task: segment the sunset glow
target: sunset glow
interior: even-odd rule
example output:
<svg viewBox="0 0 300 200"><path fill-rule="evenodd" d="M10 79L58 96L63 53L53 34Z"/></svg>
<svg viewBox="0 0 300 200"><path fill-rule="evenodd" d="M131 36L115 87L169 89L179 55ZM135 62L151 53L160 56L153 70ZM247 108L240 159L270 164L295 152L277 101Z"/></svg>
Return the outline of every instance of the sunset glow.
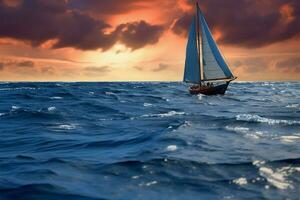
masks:
<svg viewBox="0 0 300 200"><path fill-rule="evenodd" d="M0 0L0 81L178 81L182 80L185 56L186 35L193 12L193 3L189 0L103 0L99 1L95 0ZM234 1L202 0L200 4L215 38L235 75L239 77L238 81L275 80L300 80L300 4L298 0L278 0L272 1L264 0L259 3L252 1ZM263 5L265 12L260 12Z"/></svg>

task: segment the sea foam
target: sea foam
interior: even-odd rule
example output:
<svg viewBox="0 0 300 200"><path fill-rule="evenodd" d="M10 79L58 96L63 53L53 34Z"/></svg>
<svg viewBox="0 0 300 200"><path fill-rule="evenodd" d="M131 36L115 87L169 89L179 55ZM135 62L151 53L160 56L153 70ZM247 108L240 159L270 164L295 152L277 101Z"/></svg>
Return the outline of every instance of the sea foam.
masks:
<svg viewBox="0 0 300 200"><path fill-rule="evenodd" d="M171 111L170 112L161 114L150 114L142 115L142 117L169 117L177 115L185 115L185 112L181 112Z"/></svg>
<svg viewBox="0 0 300 200"><path fill-rule="evenodd" d="M266 123L270 125L281 124L289 125L300 124L300 121L287 120L277 119L273 119L262 117L258 115L244 114L240 114L236 116L236 120L240 121L257 122L262 123Z"/></svg>
<svg viewBox="0 0 300 200"><path fill-rule="evenodd" d="M246 185L248 182L246 178L242 177L241 178L235 179L233 181L234 184L241 185Z"/></svg>

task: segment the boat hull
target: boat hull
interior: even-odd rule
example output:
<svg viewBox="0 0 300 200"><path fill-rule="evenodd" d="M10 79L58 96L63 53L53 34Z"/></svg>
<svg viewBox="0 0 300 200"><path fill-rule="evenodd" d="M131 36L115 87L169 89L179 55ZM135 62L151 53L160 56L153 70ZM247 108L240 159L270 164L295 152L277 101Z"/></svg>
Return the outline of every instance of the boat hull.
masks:
<svg viewBox="0 0 300 200"><path fill-rule="evenodd" d="M221 85L215 86L209 86L211 87L205 86L199 86L195 87L195 86L190 87L189 92L193 95L201 94L208 95L224 95L227 89L230 82L228 82L226 83Z"/></svg>

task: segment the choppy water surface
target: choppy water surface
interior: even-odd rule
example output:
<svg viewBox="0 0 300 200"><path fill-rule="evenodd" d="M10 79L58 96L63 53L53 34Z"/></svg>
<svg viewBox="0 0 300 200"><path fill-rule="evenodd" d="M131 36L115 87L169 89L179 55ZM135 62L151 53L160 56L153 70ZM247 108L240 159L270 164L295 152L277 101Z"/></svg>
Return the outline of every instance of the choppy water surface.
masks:
<svg viewBox="0 0 300 200"><path fill-rule="evenodd" d="M300 195L300 83L287 83L233 83L225 96L192 96L188 94L186 85L179 83L0 83L0 199L187 199L298 199Z"/></svg>

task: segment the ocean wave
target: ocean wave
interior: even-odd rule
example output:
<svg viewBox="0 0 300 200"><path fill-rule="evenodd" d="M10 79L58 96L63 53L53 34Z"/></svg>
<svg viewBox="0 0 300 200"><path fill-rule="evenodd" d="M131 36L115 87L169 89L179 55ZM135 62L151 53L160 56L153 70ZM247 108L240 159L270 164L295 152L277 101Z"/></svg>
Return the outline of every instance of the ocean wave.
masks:
<svg viewBox="0 0 300 200"><path fill-rule="evenodd" d="M274 138L277 139L278 139L285 143L294 143L298 141L299 143L300 141L300 134L297 134L293 135L286 135Z"/></svg>
<svg viewBox="0 0 300 200"><path fill-rule="evenodd" d="M143 106L145 107L149 107L153 105L150 103L144 103Z"/></svg>
<svg viewBox="0 0 300 200"><path fill-rule="evenodd" d="M57 126L58 129L67 130L72 130L76 129L76 125L74 124L64 124Z"/></svg>
<svg viewBox="0 0 300 200"><path fill-rule="evenodd" d="M264 134L260 131L254 131L249 129L251 128L236 126L226 126L225 129L229 131L232 131L236 133L244 135L249 138L258 139L262 137L263 135Z"/></svg>
<svg viewBox="0 0 300 200"><path fill-rule="evenodd" d="M244 84L232 83L224 96L203 96L201 101L195 96L189 96L187 84L175 83L154 84L149 83L59 83L62 87L58 87L53 83L13 83L8 85L1 85L0 88L11 88L32 87L40 90L0 91L0 143L1 158L0 163L0 196L6 199L17 199L21 197L25 199L58 199L67 198L74 199L85 199L91 196L97 199L131 199L135 196L157 199L194 199L196 195L201 199L216 199L232 195L232 199L271 199L275 197L279 199L298 199L300 192L300 152L299 111L299 83L292 83L288 87L283 83L272 83L273 86L263 86L259 83ZM143 89L133 89L138 85L142 85ZM38 183L48 183L53 186L40 185ZM269 102L257 102L268 98ZM294 97L287 97L290 92ZM109 91L115 94L104 94ZM65 196L65 193L76 196ZM277 88L273 92L270 87ZM84 196L81 198L77 194Z"/></svg>
<svg viewBox="0 0 300 200"><path fill-rule="evenodd" d="M288 160L270 161L268 162L260 160L253 161L253 165L257 167L258 167L260 176L264 177L267 181L268 183L272 185L278 189L284 190L287 189L294 189L293 181L289 180L293 173L300 172L300 167L288 165L288 166L279 167L275 168L269 165L279 163L295 164L294 165L299 162L299 159L286 159ZM266 188L268 188L268 185L266 185Z"/></svg>
<svg viewBox="0 0 300 200"><path fill-rule="evenodd" d="M291 104L289 105L285 106L288 108L300 108L300 104Z"/></svg>
<svg viewBox="0 0 300 200"><path fill-rule="evenodd" d="M170 111L168 113L156 114L146 114L141 116L144 117L170 117L178 115L185 115L186 113L184 112Z"/></svg>
<svg viewBox="0 0 300 200"><path fill-rule="evenodd" d="M111 95L117 95L115 93L111 92L105 92L105 94L110 96Z"/></svg>
<svg viewBox="0 0 300 200"><path fill-rule="evenodd" d="M46 109L50 112L53 112L57 110L56 107L52 106L54 107L48 107L48 109Z"/></svg>
<svg viewBox="0 0 300 200"><path fill-rule="evenodd" d="M262 117L258 115L244 114L240 114L236 116L236 120L241 121L253 122L266 123L270 125L281 124L287 125L291 125L300 124L300 121L290 120L277 119L273 119Z"/></svg>
<svg viewBox="0 0 300 200"><path fill-rule="evenodd" d="M81 102L74 104L72 104L72 107L76 107L79 106L85 109L86 110L92 110L93 112L98 111L100 111L105 114L114 113L119 113L119 110L111 108L110 106L107 106L103 104L100 103L102 102L89 102L85 101L87 102Z"/></svg>
<svg viewBox="0 0 300 200"><path fill-rule="evenodd" d="M21 107L17 106L12 106L10 112L14 112L21 109Z"/></svg>
<svg viewBox="0 0 300 200"><path fill-rule="evenodd" d="M175 145L169 145L168 147L167 145L166 151L173 152L171 151L175 151L179 148Z"/></svg>
<svg viewBox="0 0 300 200"><path fill-rule="evenodd" d="M46 109L32 110L20 107L21 106L12 106L9 112L9 116L15 118L19 118L21 117L25 119L35 118L38 119L48 118L49 119L51 118L56 119L60 119L61 117L61 116L58 112L54 112L57 110L56 107L49 107Z"/></svg>
<svg viewBox="0 0 300 200"><path fill-rule="evenodd" d="M294 188L293 183L293 182L288 180L287 178L293 173L298 171L299 170L300 172L300 168L286 167L279 168L274 171L272 168L268 167L260 167L259 170L260 175L264 177L270 184L279 189L284 190L289 188L292 189Z"/></svg>
<svg viewBox="0 0 300 200"><path fill-rule="evenodd" d="M63 99L63 97L55 96L54 97L50 97L50 99L55 100L59 100Z"/></svg>
<svg viewBox="0 0 300 200"><path fill-rule="evenodd" d="M248 183L247 179L243 177L235 179L232 181L235 185L236 184L242 186L243 185L247 185Z"/></svg>
<svg viewBox="0 0 300 200"><path fill-rule="evenodd" d="M18 88L0 88L0 91L6 91L21 90L35 90L38 88L28 87L22 87Z"/></svg>
<svg viewBox="0 0 300 200"><path fill-rule="evenodd" d="M93 197L85 196L81 194L77 194L77 192L71 193L64 187L61 186L61 183L59 186L51 183L33 183L31 184L27 184L19 186L16 186L12 188L3 189L0 191L2 196L6 199L20 199L20 196L22 196L22 199L78 199L95 200L95 198Z"/></svg>

